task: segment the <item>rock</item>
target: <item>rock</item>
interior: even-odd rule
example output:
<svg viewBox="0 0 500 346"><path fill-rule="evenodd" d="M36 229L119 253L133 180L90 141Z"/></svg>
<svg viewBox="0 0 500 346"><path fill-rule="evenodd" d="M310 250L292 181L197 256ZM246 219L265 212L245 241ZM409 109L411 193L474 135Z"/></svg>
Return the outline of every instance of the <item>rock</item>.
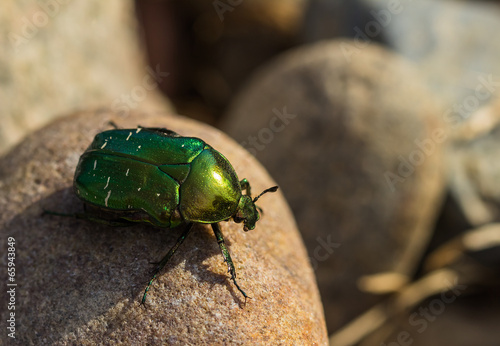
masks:
<svg viewBox="0 0 500 346"><path fill-rule="evenodd" d="M391 49L411 60L419 67L419 73L428 86L442 101L446 102L454 116L467 117L498 94L500 67L497 60L500 53L500 41L492 39L491 33L500 31L500 8L497 3L480 1L401 1L367 0L341 1L333 0L311 0L303 30L306 43L330 38L349 37L354 39L355 54L362 54L364 48L375 42L381 42Z"/></svg>
<svg viewBox="0 0 500 346"><path fill-rule="evenodd" d="M281 56L258 71L232 104L222 128L256 156L272 173L290 203L309 252L310 259L316 271L329 331L334 331L380 299L358 290L357 281L366 275L395 272L399 278L412 275L430 236L444 190L444 177L442 147L449 135L447 126L439 121L439 109L433 97L423 85L413 66L397 56L374 44L366 47L361 54L346 57L344 48L354 44L348 40L322 42L297 49Z"/></svg>
<svg viewBox="0 0 500 346"><path fill-rule="evenodd" d="M264 196L258 203L266 211L254 230L245 234L240 223L222 222L221 226L236 267L239 283L251 298L246 303L231 281L211 229L206 225L198 225L172 259L151 289L145 307L140 306L140 300L152 269L150 262L159 260L176 241L181 231L142 226L112 227L73 218L42 214L43 210L71 213L82 211L82 203L72 191L72 179L79 157L98 132L110 128L109 121L113 120L119 127L152 126L167 127L181 134L201 137L226 155L242 178L248 178L255 193L275 184L258 162L221 132L186 118L133 112L121 117L109 111L82 112L59 120L28 137L0 161L0 245L6 250L8 237L15 238L16 294L15 299L16 339L23 343L67 344L72 343L135 343L154 344L165 343L194 344L198 343L271 344L327 344L327 337L322 308L313 273L290 210L280 192ZM1 309L1 319L8 320L8 309ZM1 270L1 282L7 282L7 270ZM1 300L7 302L6 290L2 290Z"/></svg>
<svg viewBox="0 0 500 346"><path fill-rule="evenodd" d="M148 67L140 50L133 1L82 1L55 1L13 2L5 5L0 13L0 27L5 34L0 57L0 103L2 110L0 117L0 155L28 133L46 124L59 115L66 114L74 109L86 109L103 106L124 113L138 109L170 110L171 106L158 92L157 84L168 78L167 66L154 65L152 69Z"/></svg>

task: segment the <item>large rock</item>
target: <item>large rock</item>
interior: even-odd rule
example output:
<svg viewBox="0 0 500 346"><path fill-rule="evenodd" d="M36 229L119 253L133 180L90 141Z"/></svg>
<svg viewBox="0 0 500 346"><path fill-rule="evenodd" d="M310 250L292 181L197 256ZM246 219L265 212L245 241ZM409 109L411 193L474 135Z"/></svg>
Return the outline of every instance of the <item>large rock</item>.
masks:
<svg viewBox="0 0 500 346"><path fill-rule="evenodd" d="M119 127L152 126L167 127L183 135L200 137L224 153L241 176L249 179L255 193L276 184L254 158L219 131L186 118L132 113L125 118L106 111L80 113L58 121L27 138L0 161L0 246L6 250L8 236L15 239L16 294L15 299L16 339L24 343L50 344L93 343L158 344L162 343L195 344L201 343L270 344L326 344L327 339L322 307L311 267L291 213L281 193L267 194L258 203L265 212L255 230L245 233L240 224L222 221L221 226L236 266L239 283L251 298L246 302L230 280L214 237L209 225L198 225L161 274L149 293L145 308L139 304L152 267L150 262L159 260L180 234L180 230L161 229L141 225L118 228L67 217L42 216L42 210L48 210L70 213L82 211L82 203L72 191L72 179L79 157L98 132L111 128L108 121L113 120ZM5 322L9 318L7 309L1 309L1 319ZM7 289L2 289L1 301L8 302ZM1 281L7 283L7 270L1 270ZM4 330L1 338L8 339Z"/></svg>
<svg viewBox="0 0 500 346"><path fill-rule="evenodd" d="M382 288L364 282L366 290L395 290L414 270L431 233L443 191L442 144L448 136L448 128L439 121L440 114L433 97L422 84L414 68L397 56L375 45L366 46L360 54L348 56L344 48L354 45L351 40L320 43L303 47L284 55L262 68L249 83L232 105L223 128L260 159L277 180L291 205L303 236L313 265L316 269L329 329L334 330L353 318L378 299L358 290L357 282L362 276L387 271L399 274L386 276L398 279Z"/></svg>

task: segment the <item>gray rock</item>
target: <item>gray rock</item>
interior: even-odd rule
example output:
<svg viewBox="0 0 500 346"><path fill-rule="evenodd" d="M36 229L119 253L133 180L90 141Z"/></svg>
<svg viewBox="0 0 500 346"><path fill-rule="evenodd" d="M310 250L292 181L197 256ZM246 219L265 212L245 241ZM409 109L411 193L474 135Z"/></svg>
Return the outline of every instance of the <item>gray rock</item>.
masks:
<svg viewBox="0 0 500 346"><path fill-rule="evenodd" d="M401 0L396 1L374 0L356 0L352 1L330 0L312 0L308 9L304 29L305 42L312 42L328 38L347 37L356 39L354 54L362 52L364 47L374 42L381 42L389 48L415 62L423 79L437 96L446 101L453 114L468 117L482 105L485 105L498 90L500 83L500 67L498 63L500 52L500 41L493 39L493 33L500 32L500 8L497 3L480 1L441 1L425 0L421 1Z"/></svg>

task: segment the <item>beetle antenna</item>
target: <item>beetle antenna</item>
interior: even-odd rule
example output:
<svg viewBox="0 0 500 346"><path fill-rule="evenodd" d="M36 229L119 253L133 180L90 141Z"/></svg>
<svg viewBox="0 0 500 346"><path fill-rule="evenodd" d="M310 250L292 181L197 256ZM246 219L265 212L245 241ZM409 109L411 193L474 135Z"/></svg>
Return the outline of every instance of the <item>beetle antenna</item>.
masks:
<svg viewBox="0 0 500 346"><path fill-rule="evenodd" d="M278 186L274 186L272 187L267 189L263 191L263 192L253 199L253 203L255 203L260 197L266 193L271 192L276 192L278 190Z"/></svg>

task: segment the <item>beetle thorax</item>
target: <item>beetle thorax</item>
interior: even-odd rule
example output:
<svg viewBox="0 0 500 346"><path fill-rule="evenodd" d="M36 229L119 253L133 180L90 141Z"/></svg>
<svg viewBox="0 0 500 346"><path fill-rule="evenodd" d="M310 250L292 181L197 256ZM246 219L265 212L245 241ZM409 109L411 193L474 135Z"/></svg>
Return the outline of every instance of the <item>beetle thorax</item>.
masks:
<svg viewBox="0 0 500 346"><path fill-rule="evenodd" d="M207 146L191 163L190 171L186 180L181 184L180 191L180 202L179 209L184 219L189 222L212 223L229 219L236 211L241 195L241 190L237 176L229 162L218 152L211 147Z"/></svg>

